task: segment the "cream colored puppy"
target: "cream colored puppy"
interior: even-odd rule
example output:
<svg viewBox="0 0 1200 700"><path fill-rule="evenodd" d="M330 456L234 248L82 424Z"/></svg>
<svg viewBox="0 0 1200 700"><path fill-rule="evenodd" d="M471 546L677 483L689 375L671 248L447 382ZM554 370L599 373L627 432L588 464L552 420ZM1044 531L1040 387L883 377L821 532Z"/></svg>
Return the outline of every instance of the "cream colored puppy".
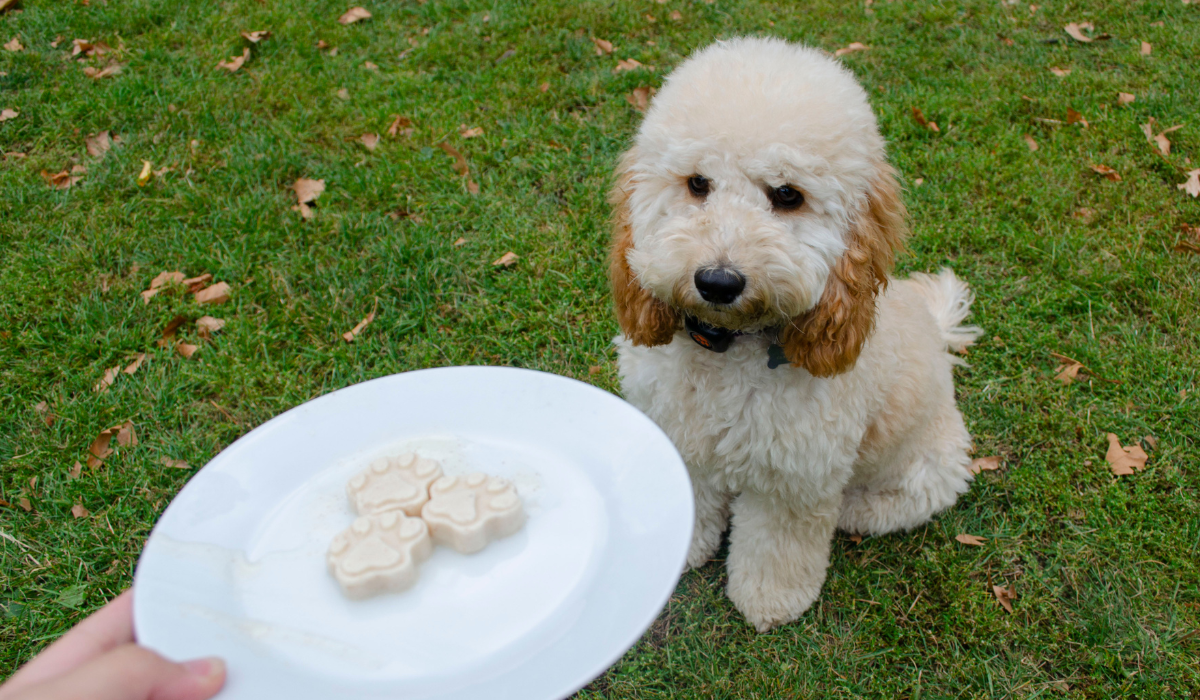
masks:
<svg viewBox="0 0 1200 700"><path fill-rule="evenodd" d="M825 579L834 529L876 535L915 527L950 505L968 488L970 437L955 403L950 349L963 350L980 331L963 325L973 295L949 270L899 281L887 277L905 234L903 205L868 98L849 71L822 52L777 40L737 39L711 45L674 70L650 107L634 144L621 161L611 198L616 210L610 275L622 334L616 339L623 393L668 433L689 465L696 502L696 520L688 566L699 567L712 557L731 518L728 596L759 632L796 619L813 604Z"/></svg>

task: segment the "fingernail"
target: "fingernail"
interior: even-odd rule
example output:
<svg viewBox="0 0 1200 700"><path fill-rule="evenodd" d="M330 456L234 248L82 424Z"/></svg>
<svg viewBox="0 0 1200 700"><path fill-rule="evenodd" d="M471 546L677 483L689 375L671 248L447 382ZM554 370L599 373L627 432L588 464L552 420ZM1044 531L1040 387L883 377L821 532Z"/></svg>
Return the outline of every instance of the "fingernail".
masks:
<svg viewBox="0 0 1200 700"><path fill-rule="evenodd" d="M222 659L215 657L208 657L206 658L196 659L184 662L182 665L191 675L206 678L217 676L223 674L225 670L225 665Z"/></svg>

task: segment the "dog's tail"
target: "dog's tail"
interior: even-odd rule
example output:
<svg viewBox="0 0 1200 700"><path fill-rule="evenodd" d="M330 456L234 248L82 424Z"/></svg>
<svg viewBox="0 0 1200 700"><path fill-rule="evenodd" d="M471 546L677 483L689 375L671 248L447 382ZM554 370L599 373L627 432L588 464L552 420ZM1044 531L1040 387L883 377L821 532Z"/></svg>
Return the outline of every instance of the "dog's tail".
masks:
<svg viewBox="0 0 1200 700"><path fill-rule="evenodd" d="M956 352L961 352L974 343L983 330L977 326L961 325L969 314L975 296L966 283L956 277L950 269L944 268L936 275L915 272L909 278L916 290L921 294L937 322L947 349Z"/></svg>

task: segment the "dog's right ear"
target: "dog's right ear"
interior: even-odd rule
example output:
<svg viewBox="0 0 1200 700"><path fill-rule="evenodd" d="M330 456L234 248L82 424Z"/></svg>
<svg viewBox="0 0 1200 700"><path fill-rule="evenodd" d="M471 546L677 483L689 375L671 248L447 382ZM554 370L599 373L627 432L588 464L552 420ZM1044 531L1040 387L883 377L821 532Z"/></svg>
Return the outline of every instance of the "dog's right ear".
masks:
<svg viewBox="0 0 1200 700"><path fill-rule="evenodd" d="M630 167L636 159L636 147L623 154L617 169L615 185L610 192L609 201L613 208L613 234L610 253L609 274L618 322L624 335L636 346L656 346L670 343L679 325L679 315L663 302L657 299L641 285L630 268L627 256L633 245L628 198L632 190Z"/></svg>

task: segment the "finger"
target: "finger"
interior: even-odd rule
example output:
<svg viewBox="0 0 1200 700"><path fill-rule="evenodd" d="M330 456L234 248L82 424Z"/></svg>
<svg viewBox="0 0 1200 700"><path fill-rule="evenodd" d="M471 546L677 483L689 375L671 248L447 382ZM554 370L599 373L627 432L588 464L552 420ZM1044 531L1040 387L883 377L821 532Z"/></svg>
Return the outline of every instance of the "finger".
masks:
<svg viewBox="0 0 1200 700"><path fill-rule="evenodd" d="M183 663L174 663L145 648L132 644L127 644L94 659L61 677L43 684L27 688L11 696L11 700L206 700L216 694L224 684L225 666L219 658L200 659Z"/></svg>
<svg viewBox="0 0 1200 700"><path fill-rule="evenodd" d="M132 590L127 590L77 625L43 651L11 677L4 687L7 692L45 682L79 666L89 660L119 646L133 641L132 616Z"/></svg>

